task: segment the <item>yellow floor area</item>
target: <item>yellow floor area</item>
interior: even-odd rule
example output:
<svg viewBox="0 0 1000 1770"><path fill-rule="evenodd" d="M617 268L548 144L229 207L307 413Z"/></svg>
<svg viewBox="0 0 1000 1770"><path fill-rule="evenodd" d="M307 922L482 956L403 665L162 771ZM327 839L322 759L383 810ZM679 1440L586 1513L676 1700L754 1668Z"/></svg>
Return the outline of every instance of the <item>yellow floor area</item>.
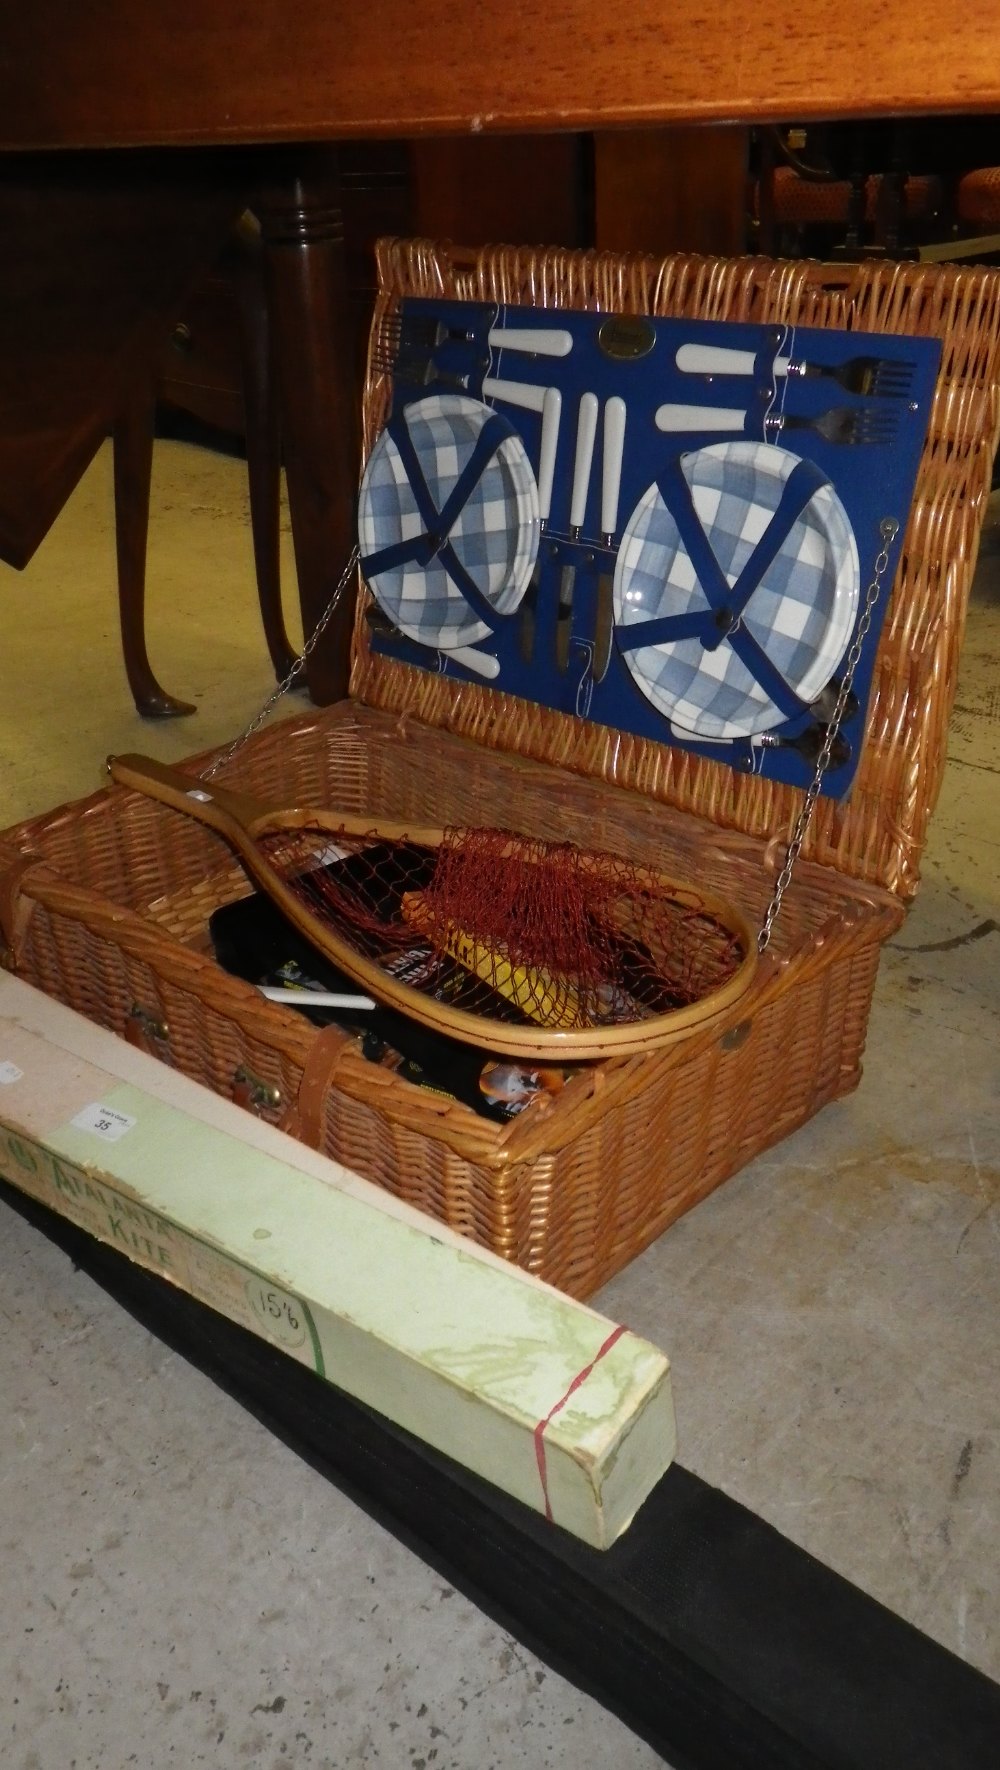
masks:
<svg viewBox="0 0 1000 1770"><path fill-rule="evenodd" d="M159 441L155 447L147 567L147 635L150 660L164 688L199 707L196 716L166 721L141 721L134 708L124 674L118 622L110 445L102 450L27 568L20 574L0 564L0 593L5 621L0 703L0 753L5 761L0 821L4 825L91 791L102 781L104 759L112 752L139 749L171 761L227 741L248 722L274 686L256 600L245 463L183 442ZM287 624L293 645L301 641L288 514L282 525L282 562ZM302 710L303 695L291 693L281 710Z"/></svg>

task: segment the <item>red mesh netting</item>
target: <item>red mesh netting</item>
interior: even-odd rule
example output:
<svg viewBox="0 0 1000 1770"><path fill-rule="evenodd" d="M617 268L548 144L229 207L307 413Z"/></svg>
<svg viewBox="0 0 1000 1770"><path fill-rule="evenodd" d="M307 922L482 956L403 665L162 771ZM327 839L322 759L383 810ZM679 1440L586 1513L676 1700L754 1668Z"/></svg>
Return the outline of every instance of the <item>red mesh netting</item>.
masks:
<svg viewBox="0 0 1000 1770"><path fill-rule="evenodd" d="M267 858L319 923L397 978L452 1004L490 1019L523 1021L558 1029L614 1025L661 1015L699 1000L731 977L745 955L742 941L692 893L672 887L653 872L617 857L523 839L498 830L448 831L438 849L382 841L375 832L362 842L308 829L265 839Z"/></svg>

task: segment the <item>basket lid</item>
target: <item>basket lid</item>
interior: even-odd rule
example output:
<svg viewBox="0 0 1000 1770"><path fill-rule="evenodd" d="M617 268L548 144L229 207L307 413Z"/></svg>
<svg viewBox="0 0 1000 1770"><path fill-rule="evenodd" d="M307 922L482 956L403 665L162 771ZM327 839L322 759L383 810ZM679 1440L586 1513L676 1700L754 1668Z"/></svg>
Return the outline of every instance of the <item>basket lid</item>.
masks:
<svg viewBox="0 0 1000 1770"><path fill-rule="evenodd" d="M378 291L364 404L366 456L382 441L392 393L385 347L401 299L428 296L548 308L900 334L941 340L941 361L915 492L873 672L860 764L847 798L818 802L803 853L852 877L911 898L916 888L927 821L940 785L965 610L989 488L1000 410L1000 274L990 271L876 263L841 268L755 259L723 260L488 248L476 252L418 241L381 241L378 248ZM608 781L769 841L789 831L802 804L802 789L735 769L708 756L550 709L491 687L428 672L379 654L371 645L370 595L362 593L356 627L351 691L361 700L470 737L476 741ZM461 421L434 411L433 423Z"/></svg>

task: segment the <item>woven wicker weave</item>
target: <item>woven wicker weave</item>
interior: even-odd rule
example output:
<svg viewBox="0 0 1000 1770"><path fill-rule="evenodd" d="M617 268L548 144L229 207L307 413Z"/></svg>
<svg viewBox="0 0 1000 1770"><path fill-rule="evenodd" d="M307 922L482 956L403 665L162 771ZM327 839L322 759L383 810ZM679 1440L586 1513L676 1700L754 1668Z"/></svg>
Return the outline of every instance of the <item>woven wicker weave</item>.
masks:
<svg viewBox="0 0 1000 1770"><path fill-rule="evenodd" d="M751 996L727 1024L658 1054L583 1067L563 1090L502 1127L368 1064L344 1033L314 1030L218 969L207 953L210 910L247 890L244 875L220 838L139 795L115 788L8 832L0 844L0 917L12 964L30 981L279 1123L414 1204L579 1297L586 1296L733 1171L857 1083L879 951L916 886L923 831L939 784L958 647L997 431L1000 279L992 273L862 266L846 287L825 287L826 273L797 264L632 260L506 251L460 254L416 242L381 247L382 316L402 292L451 292L556 303L935 333L946 343L933 424L879 659L865 761L849 806L823 805ZM500 822L522 831L617 849L702 881L761 917L800 797L791 790L543 711L484 688L455 685L368 655L359 620L353 702L263 731L228 764L224 778L254 791L424 822ZM385 410L386 384L373 375L365 399L369 443Z"/></svg>
<svg viewBox="0 0 1000 1770"><path fill-rule="evenodd" d="M624 1059L582 1069L566 1088L503 1127L373 1067L339 1030L318 1034L238 980L226 977L208 956L207 917L216 906L246 892L246 879L220 838L135 793L113 788L8 833L0 859L0 913L20 976L226 1094L233 1095L394 1192L576 1295L587 1295L671 1221L759 1150L855 1083L880 942L902 916L888 893L861 889L812 865L799 869L755 990L732 1025L651 1058ZM346 705L271 728L246 747L227 776L256 792L332 799L345 808L426 820L432 806L463 823L488 801L502 822L545 835L586 838L700 877L760 917L773 881L773 865L757 842L551 767L523 761L396 717ZM650 1147L671 1151L666 1171L647 1160Z"/></svg>

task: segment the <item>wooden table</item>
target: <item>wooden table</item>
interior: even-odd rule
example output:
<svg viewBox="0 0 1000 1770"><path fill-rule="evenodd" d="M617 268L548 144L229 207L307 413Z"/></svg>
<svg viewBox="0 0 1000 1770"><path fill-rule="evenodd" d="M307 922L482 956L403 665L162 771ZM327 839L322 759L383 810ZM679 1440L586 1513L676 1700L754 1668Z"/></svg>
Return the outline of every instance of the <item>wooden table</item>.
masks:
<svg viewBox="0 0 1000 1770"><path fill-rule="evenodd" d="M943 30L937 0L776 0L765 8L740 0L642 0L614 9L585 0L478 0L374 0L364 7L344 0L169 0L33 0L7 9L0 39L0 179L29 179L41 204L66 175L66 149L76 176L101 179L123 160L105 150L147 148L150 191L167 181L169 209L179 169L200 181L203 225L216 166L224 212L237 189L264 189L262 212L282 383L283 420L300 591L307 630L318 620L351 546L357 445L351 365L336 343L347 335L347 306L336 183L336 142L343 139L605 128L645 124L985 111L1000 108L1000 0L950 10ZM23 491L0 486L0 557L25 556L94 434L78 421L73 458L65 445L37 509ZM346 606L312 661L309 680L314 698L328 701L344 691L350 622Z"/></svg>
<svg viewBox="0 0 1000 1770"><path fill-rule="evenodd" d="M773 0L765 7L734 0L640 0L619 8L584 0L476 0L371 0L367 7L345 0L212 0L31 0L33 4L7 8L0 44L0 146L16 148L306 140L491 130L559 129L703 119L755 120L992 109L1000 90L1000 8L995 0L942 12L936 0Z"/></svg>

